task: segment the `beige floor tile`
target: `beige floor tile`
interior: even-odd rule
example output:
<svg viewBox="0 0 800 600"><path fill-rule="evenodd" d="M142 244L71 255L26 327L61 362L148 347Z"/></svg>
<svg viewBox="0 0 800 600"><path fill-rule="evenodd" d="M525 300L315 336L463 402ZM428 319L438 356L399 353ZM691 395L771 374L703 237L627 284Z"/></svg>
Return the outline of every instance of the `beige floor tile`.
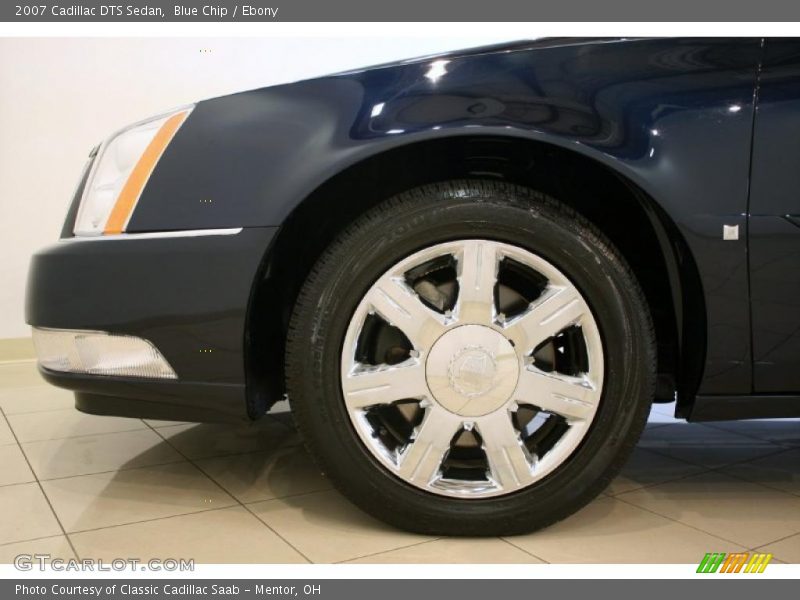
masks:
<svg viewBox="0 0 800 600"><path fill-rule="evenodd" d="M771 553L776 557L772 561L792 564L796 564L800 563L800 534L792 536L769 544L762 547L758 548L758 552Z"/></svg>
<svg viewBox="0 0 800 600"><path fill-rule="evenodd" d="M166 465L46 481L42 485L65 529L69 532L106 527L229 506L236 502L195 467L187 463L176 463Z"/></svg>
<svg viewBox="0 0 800 600"><path fill-rule="evenodd" d="M773 488L783 490L800 496L800 449L795 449L772 455L750 462L736 464L722 469L725 473Z"/></svg>
<svg viewBox="0 0 800 600"><path fill-rule="evenodd" d="M39 373L37 367L36 361L21 361L19 362L11 362L0 364L0 388L11 388L31 386L40 384L47 385Z"/></svg>
<svg viewBox="0 0 800 600"><path fill-rule="evenodd" d="M645 430L638 444L639 448L652 451L694 464L712 468L756 458L780 451L781 447L769 442L694 423L678 423Z"/></svg>
<svg viewBox="0 0 800 600"><path fill-rule="evenodd" d="M613 495L629 491L635 489L684 477L704 471L704 467L694 465L639 448L635 448L620 474L616 477L605 491L606 494Z"/></svg>
<svg viewBox="0 0 800 600"><path fill-rule="evenodd" d="M23 443L22 446L40 480L81 475L183 461L186 460L151 429L136 430L45 441Z"/></svg>
<svg viewBox="0 0 800 600"><path fill-rule="evenodd" d="M74 409L63 410L34 413L8 415L8 420L21 443L25 442L62 439L72 437L133 430L147 428L141 420L125 418L90 415L84 414Z"/></svg>
<svg viewBox="0 0 800 600"><path fill-rule="evenodd" d="M70 536L80 556L108 560L118 557L137 557L143 560L154 558L194 559L196 563L303 563L308 562L289 545L243 507L230 508L174 517L74 534Z"/></svg>
<svg viewBox="0 0 800 600"><path fill-rule="evenodd" d="M508 538L513 544L548 562L555 563L697 563L710 549L723 548L727 551L744 549L710 535L610 497L600 497L574 515L546 529L527 535Z"/></svg>
<svg viewBox="0 0 800 600"><path fill-rule="evenodd" d="M317 493L278 500L271 500L247 505L268 525L312 561L324 563L338 562L399 548L431 539L392 528L372 518L356 508L335 491Z"/></svg>
<svg viewBox="0 0 800 600"><path fill-rule="evenodd" d="M0 446L0 486L36 481L35 478L20 448L16 445Z"/></svg>
<svg viewBox="0 0 800 600"><path fill-rule="evenodd" d="M44 496L37 482L0 487L0 543L12 542L57 535L63 533Z"/></svg>
<svg viewBox="0 0 800 600"><path fill-rule="evenodd" d="M5 418L0 415L0 446L12 444L16 444L17 442Z"/></svg>
<svg viewBox="0 0 800 600"><path fill-rule="evenodd" d="M752 420L709 423L709 425L716 428L773 442L782 446L794 448L800 448L800 419L783 419L779 420Z"/></svg>
<svg viewBox="0 0 800 600"><path fill-rule="evenodd" d="M0 407L7 415L70 409L74 407L74 395L71 391L65 390L48 385L35 385L37 386L0 388Z"/></svg>
<svg viewBox="0 0 800 600"><path fill-rule="evenodd" d="M311 459L302 445L291 445L268 452L252 453L207 459L197 461L197 465L213 479L240 501L246 503L331 489L331 485Z"/></svg>
<svg viewBox="0 0 800 600"><path fill-rule="evenodd" d="M49 558L44 558L45 562L50 562L50 559L70 560L77 558L72 550L67 539L63 534L58 536L50 537L2 545L0 545L0 564L12 564L17 556L22 554L31 555L49 556ZM34 558L33 564L35 569L38 564L40 559Z"/></svg>
<svg viewBox="0 0 800 600"><path fill-rule="evenodd" d="M525 564L542 563L542 561L500 539L494 538L453 538L451 539L440 539L352 560L346 562L366 564L429 564L433 563L450 564Z"/></svg>
<svg viewBox="0 0 800 600"><path fill-rule="evenodd" d="M191 459L206 458L260 451L272 451L277 448L284 447L294 440L295 444L300 443L295 433L273 419L263 419L250 425L204 424L189 424L158 428L158 433L166 439L180 452Z"/></svg>
<svg viewBox="0 0 800 600"><path fill-rule="evenodd" d="M754 548L800 531L800 497L775 490L716 472L708 472L698 475L622 494L618 498L744 546L748 548Z"/></svg>

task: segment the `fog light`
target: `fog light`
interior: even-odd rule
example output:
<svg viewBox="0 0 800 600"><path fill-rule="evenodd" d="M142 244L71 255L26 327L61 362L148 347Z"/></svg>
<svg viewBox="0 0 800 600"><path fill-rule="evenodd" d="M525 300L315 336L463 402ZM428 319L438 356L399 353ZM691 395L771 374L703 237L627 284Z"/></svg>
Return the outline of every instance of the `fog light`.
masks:
<svg viewBox="0 0 800 600"><path fill-rule="evenodd" d="M177 375L166 360L149 341L134 336L120 335L96 331L62 330L33 328L33 340L38 357L39 364L44 368L55 371L99 375L176 379Z"/></svg>

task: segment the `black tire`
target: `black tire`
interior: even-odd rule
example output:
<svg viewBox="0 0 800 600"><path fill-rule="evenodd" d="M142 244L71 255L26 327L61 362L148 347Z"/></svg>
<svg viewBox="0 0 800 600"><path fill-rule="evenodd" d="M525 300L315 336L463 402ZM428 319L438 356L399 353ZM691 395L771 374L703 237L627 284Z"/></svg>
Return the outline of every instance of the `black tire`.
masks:
<svg viewBox="0 0 800 600"><path fill-rule="evenodd" d="M655 342L652 322L641 289L625 261L600 231L567 206L534 190L503 183L480 180L461 180L425 186L401 194L370 210L345 230L323 253L301 289L289 326L286 356L287 391L297 425L314 459L337 488L355 504L376 517L403 529L431 535L514 535L545 527L574 513L601 492L621 468L642 432L654 393L655 375ZM345 409L340 379L340 355L346 328L356 306L376 278L401 259L426 246L449 240L478 237L518 245L550 261L572 280L589 303L601 332L605 362L604 387L599 407L589 432L567 461L543 479L526 488L504 496L466 500L433 494L403 482L382 466L361 442Z"/></svg>

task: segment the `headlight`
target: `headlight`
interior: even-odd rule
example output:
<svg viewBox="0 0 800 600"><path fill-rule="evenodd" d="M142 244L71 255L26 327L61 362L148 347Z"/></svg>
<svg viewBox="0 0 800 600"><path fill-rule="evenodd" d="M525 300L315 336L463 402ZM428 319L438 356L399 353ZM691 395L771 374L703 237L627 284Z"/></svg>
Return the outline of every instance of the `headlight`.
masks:
<svg viewBox="0 0 800 600"><path fill-rule="evenodd" d="M79 236L90 236L121 233L125 230L131 215L154 168L170 141L193 108L189 106L132 125L116 133L103 143L86 184L74 228L74 235Z"/></svg>
<svg viewBox="0 0 800 600"><path fill-rule="evenodd" d="M177 375L164 357L149 341L136 337L96 331L58 330L33 327L33 339L40 365L45 368L54 371L96 375L176 379Z"/></svg>

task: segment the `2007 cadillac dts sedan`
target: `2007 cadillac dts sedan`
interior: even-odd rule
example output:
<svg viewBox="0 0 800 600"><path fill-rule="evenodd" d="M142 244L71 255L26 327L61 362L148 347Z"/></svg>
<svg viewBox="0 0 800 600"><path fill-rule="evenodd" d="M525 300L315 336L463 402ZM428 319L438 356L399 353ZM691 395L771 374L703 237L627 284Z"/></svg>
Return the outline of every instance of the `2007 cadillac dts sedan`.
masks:
<svg viewBox="0 0 800 600"><path fill-rule="evenodd" d="M652 402L676 402L676 416L693 420L799 416L800 401L800 41L787 39L543 40L483 48L386 65L198 102L124 128L92 151L58 243L38 253L31 264L27 310L43 375L52 383L75 391L77 409L88 413L184 420L257 420L287 394L300 432L318 463L337 487L362 509L405 529L438 534L508 534L540 528L568 516L598 494L620 468L640 435Z"/></svg>

